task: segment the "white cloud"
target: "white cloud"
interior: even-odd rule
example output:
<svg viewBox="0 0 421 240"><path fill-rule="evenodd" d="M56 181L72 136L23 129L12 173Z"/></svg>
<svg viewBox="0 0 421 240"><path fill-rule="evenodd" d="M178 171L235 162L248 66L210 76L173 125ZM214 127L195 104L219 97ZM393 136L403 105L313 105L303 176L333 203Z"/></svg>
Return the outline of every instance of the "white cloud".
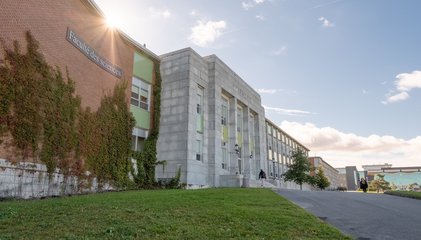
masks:
<svg viewBox="0 0 421 240"><path fill-rule="evenodd" d="M287 46L283 46L278 49L272 52L271 51L271 55L273 55L277 56L281 55L285 53L287 49Z"/></svg>
<svg viewBox="0 0 421 240"><path fill-rule="evenodd" d="M317 19L322 22L322 26L325 27L333 27L334 25L334 24L324 17L323 16Z"/></svg>
<svg viewBox="0 0 421 240"><path fill-rule="evenodd" d="M409 98L409 94L406 92L401 92L399 93L398 93L394 95L389 96L387 100L387 103L392 103L405 100Z"/></svg>
<svg viewBox="0 0 421 240"><path fill-rule="evenodd" d="M403 73L399 74L395 77L398 79L394 82L396 89L394 90L390 93L385 96L387 96L387 100L386 101L382 101L383 104L392 103L405 100L409 98L410 97L409 92L413 89L417 88L421 88L421 71L414 71L411 73Z"/></svg>
<svg viewBox="0 0 421 240"><path fill-rule="evenodd" d="M151 6L148 10L152 17L157 17L168 18L172 15L171 14L169 10L162 10L156 9L152 7Z"/></svg>
<svg viewBox="0 0 421 240"><path fill-rule="evenodd" d="M364 89L362 89L362 93L363 95L367 95L368 93L368 91Z"/></svg>
<svg viewBox="0 0 421 240"><path fill-rule="evenodd" d="M242 5L243 9L248 10L256 6L257 5L262 4L267 1L265 0L255 0L251 1L245 2L243 0Z"/></svg>
<svg viewBox="0 0 421 240"><path fill-rule="evenodd" d="M279 89L268 89L260 88L262 89L257 89L256 91L261 94L273 94L279 91L277 90Z"/></svg>
<svg viewBox="0 0 421 240"><path fill-rule="evenodd" d="M391 136L385 136L371 135L367 137L359 136L352 133L344 133L336 129L329 127L324 127L320 128L310 123L303 124L294 122L283 121L279 127L295 138L311 150L310 156L318 155L335 167L352 166L358 166L372 164L392 163L395 166L417 166L421 165L421 160L419 157L421 154L421 136L408 140L401 139Z"/></svg>
<svg viewBox="0 0 421 240"><path fill-rule="evenodd" d="M193 43L199 46L204 47L214 42L222 35L222 30L226 29L226 25L227 25L225 21L207 21L206 23L202 21L198 21L196 26L195 26L191 29L192 31L189 37L189 40Z"/></svg>
<svg viewBox="0 0 421 240"><path fill-rule="evenodd" d="M405 91L407 92L414 88L421 88L421 71L414 71L411 73L403 73L399 74L396 76L397 80L396 79L395 84L397 88L397 90L401 91Z"/></svg>
<svg viewBox="0 0 421 240"><path fill-rule="evenodd" d="M197 15L197 11L196 10L192 10L189 14L189 15L193 16Z"/></svg>
<svg viewBox="0 0 421 240"><path fill-rule="evenodd" d="M248 3L246 2L242 2L242 7L246 10L248 10L254 6L253 3L249 2Z"/></svg>
<svg viewBox="0 0 421 240"><path fill-rule="evenodd" d="M264 16L260 15L256 15L256 17L255 15L256 19L261 21L265 20Z"/></svg>
<svg viewBox="0 0 421 240"><path fill-rule="evenodd" d="M310 114L312 114L311 112L300 110L294 109L290 109L280 108L264 106L263 104L264 109L268 111L273 111L279 114L293 116L302 116Z"/></svg>

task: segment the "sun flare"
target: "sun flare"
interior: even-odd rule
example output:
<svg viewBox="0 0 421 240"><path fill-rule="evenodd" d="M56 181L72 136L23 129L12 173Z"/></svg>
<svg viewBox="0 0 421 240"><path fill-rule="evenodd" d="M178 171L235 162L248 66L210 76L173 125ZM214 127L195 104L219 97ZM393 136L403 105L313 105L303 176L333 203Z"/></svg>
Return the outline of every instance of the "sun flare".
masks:
<svg viewBox="0 0 421 240"><path fill-rule="evenodd" d="M106 19L106 23L108 27L113 28L117 28L118 26L118 21L116 17L111 15L107 15L105 21Z"/></svg>

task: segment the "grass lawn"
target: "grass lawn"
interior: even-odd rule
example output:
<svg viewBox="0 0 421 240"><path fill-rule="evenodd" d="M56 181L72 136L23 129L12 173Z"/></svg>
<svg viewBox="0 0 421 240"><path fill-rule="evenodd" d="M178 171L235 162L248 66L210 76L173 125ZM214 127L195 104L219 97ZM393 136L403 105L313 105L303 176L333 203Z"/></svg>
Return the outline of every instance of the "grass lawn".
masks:
<svg viewBox="0 0 421 240"><path fill-rule="evenodd" d="M0 202L0 239L136 239L287 239L350 239L334 228L268 189L245 189L220 188L216 189L143 191L133 191L113 193L107 193L39 200L25 201L10 201Z"/></svg>
<svg viewBox="0 0 421 240"><path fill-rule="evenodd" d="M388 194L398 196L411 198L420 199L421 201L421 192L404 191L386 191L385 194Z"/></svg>

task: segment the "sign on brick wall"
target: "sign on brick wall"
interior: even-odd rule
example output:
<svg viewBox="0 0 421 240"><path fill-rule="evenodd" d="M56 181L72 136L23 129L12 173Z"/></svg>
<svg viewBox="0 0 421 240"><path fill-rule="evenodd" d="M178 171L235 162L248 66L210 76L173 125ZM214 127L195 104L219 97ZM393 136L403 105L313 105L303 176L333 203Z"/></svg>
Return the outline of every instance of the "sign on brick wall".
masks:
<svg viewBox="0 0 421 240"><path fill-rule="evenodd" d="M115 65L111 63L106 59L101 56L84 41L72 30L69 27L67 30L67 37L66 37L69 42L78 49L86 56L100 67L111 74L119 78L121 78L123 73L122 69Z"/></svg>

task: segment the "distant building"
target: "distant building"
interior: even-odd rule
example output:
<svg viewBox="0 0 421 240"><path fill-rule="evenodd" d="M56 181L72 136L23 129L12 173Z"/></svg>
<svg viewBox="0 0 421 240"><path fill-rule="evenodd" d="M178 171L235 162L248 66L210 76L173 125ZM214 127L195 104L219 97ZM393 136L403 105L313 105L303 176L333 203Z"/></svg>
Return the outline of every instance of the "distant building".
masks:
<svg viewBox="0 0 421 240"><path fill-rule="evenodd" d="M269 178L277 180L281 179L281 175L288 170L288 165L293 163L292 157L294 150L300 149L307 157L308 155L309 149L288 134L277 126L277 125L266 118L265 120L266 132L265 136L267 144L267 161L268 166Z"/></svg>
<svg viewBox="0 0 421 240"><path fill-rule="evenodd" d="M383 169L382 167L380 171L376 171L376 175L380 174L384 175L384 179L389 182L392 189L405 190L410 190L419 191L419 185L421 185L421 166L407 167L393 167L389 166ZM373 174L375 173L370 173Z"/></svg>
<svg viewBox="0 0 421 240"><path fill-rule="evenodd" d="M330 185L327 189L336 189L340 186L344 186L346 185L341 182L341 177L339 171L330 165L320 157L310 157L308 158L312 167L316 170L320 167L323 169L325 176L329 179ZM310 172L311 175L315 175L316 173L314 170Z"/></svg>
<svg viewBox="0 0 421 240"><path fill-rule="evenodd" d="M392 164L384 163L386 164L368 165L362 165L362 167L364 170L366 174L365 173L365 178L366 178L368 182L373 180L376 174L383 172L382 168L383 169L387 169L392 167Z"/></svg>
<svg viewBox="0 0 421 240"><path fill-rule="evenodd" d="M360 175L356 167L357 166L347 166L344 168L337 168L337 169L340 173L341 176L339 177L343 180L339 180L343 183L344 182L346 182L346 186L348 190L350 190L354 191L358 189L359 179L360 179Z"/></svg>

